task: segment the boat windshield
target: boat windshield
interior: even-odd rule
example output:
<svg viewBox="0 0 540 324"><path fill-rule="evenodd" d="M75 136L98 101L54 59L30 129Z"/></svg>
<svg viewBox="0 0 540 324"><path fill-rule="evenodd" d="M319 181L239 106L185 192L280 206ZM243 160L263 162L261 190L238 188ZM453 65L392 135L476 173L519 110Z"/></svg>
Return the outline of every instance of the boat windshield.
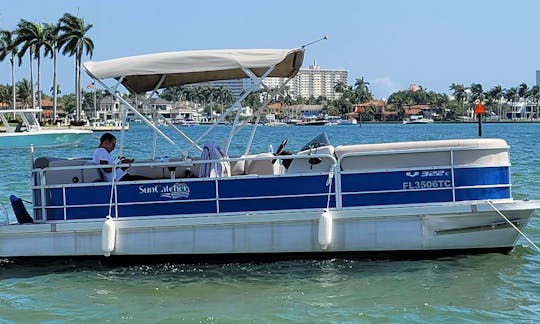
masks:
<svg viewBox="0 0 540 324"><path fill-rule="evenodd" d="M314 138L304 146L301 150L302 151L315 148L326 146L330 145L328 137L325 131Z"/></svg>
<svg viewBox="0 0 540 324"><path fill-rule="evenodd" d="M28 124L26 126L28 130L39 130L40 128L40 126L33 112L25 112L22 114L23 120L23 121Z"/></svg>

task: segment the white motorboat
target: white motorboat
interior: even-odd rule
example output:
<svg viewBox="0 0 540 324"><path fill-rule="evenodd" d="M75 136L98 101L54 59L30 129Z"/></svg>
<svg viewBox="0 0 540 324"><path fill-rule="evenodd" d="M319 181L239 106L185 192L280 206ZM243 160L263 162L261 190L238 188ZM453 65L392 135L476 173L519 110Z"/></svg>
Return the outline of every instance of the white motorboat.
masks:
<svg viewBox="0 0 540 324"><path fill-rule="evenodd" d="M432 123L435 121L433 119L424 117L425 116L419 115L411 115L410 117L403 120L403 124L427 124Z"/></svg>
<svg viewBox="0 0 540 324"><path fill-rule="evenodd" d="M81 141L92 133L90 130L71 129L55 128L42 128L34 115L42 111L39 109L17 109L15 110L0 110L0 116L3 126L3 132L0 132L0 149L23 148L28 148L32 145L35 147L49 147L72 146L78 145ZM16 126L10 124L10 119L19 121Z"/></svg>
<svg viewBox="0 0 540 324"><path fill-rule="evenodd" d="M512 199L511 192L509 148L505 141L498 139L447 140L334 146L322 135L307 143L302 150L291 155L285 155L287 141L283 140L276 153L250 151L263 108L252 116L253 123L238 123L242 108L240 103L251 91L247 91L200 136L192 139L171 123L170 133L175 131L185 139L185 145L170 138L120 96L116 97L175 149L167 160L150 158L130 165L128 173L148 176L150 180L104 183L99 168L129 165L94 165L89 159L32 158L32 212L27 216L15 199L14 207L19 223L12 222L0 227L0 257L70 256L140 256L179 255L183 258L198 257L207 261L213 258L260 257L326 257L377 253L414 254L423 257L439 254L472 253L491 251L507 252L512 249L540 201ZM152 92L165 87L216 80L250 77L255 81L252 92L264 77L294 77L302 65L304 48L288 50L225 50L164 53L85 63L84 68L93 79L114 95L120 83L134 93ZM234 122L220 152L213 143L201 144L220 122L230 115ZM227 153L236 135L244 127L252 128L242 155L229 157Z"/></svg>

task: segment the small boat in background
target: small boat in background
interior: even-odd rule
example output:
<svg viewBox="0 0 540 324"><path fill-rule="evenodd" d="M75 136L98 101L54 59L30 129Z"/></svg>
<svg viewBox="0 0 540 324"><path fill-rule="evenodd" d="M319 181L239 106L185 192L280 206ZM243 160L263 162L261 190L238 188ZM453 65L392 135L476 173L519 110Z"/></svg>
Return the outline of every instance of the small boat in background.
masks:
<svg viewBox="0 0 540 324"><path fill-rule="evenodd" d="M0 148L28 148L31 144L35 147L50 147L73 146L78 145L81 141L93 132L89 130L53 128L49 129L42 129L34 114L42 112L42 109L17 109L15 110L0 110L0 118L3 126L3 130L0 134ZM10 124L10 119L19 121L15 127Z"/></svg>
<svg viewBox="0 0 540 324"><path fill-rule="evenodd" d="M424 124L433 123L434 121L433 119L424 117L425 116L419 115L412 115L408 118L403 120L403 124Z"/></svg>
<svg viewBox="0 0 540 324"><path fill-rule="evenodd" d="M88 125L81 126L77 126L76 129L79 129L95 131L119 131L123 130L125 131L129 130L129 122L123 123L121 120L112 119L108 120L95 120L91 121Z"/></svg>

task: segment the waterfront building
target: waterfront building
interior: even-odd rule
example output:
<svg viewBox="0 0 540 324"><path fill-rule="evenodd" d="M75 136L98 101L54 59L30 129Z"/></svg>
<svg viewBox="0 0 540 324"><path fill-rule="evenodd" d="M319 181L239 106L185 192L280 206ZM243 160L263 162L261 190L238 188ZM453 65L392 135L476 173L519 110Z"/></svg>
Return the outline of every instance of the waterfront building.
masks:
<svg viewBox="0 0 540 324"><path fill-rule="evenodd" d="M345 70L323 69L318 65L314 64L307 69L301 69L298 74L291 80L292 84L292 92L298 96L305 98L315 97L316 98L323 96L330 100L338 99L341 94L335 92L334 89L336 83L340 81L347 85L348 72Z"/></svg>
<svg viewBox="0 0 540 324"><path fill-rule="evenodd" d="M527 120L535 118L538 118L537 114L539 109L536 103L528 99L521 98L517 101L509 101L508 104L511 109L508 113L507 111L505 118L514 120L515 119ZM534 113L536 109L536 114Z"/></svg>
<svg viewBox="0 0 540 324"><path fill-rule="evenodd" d="M224 80L218 81L214 81L207 83L212 87L217 87L221 86L230 91L234 98L237 99L244 93L250 89L253 85L253 80L248 78L244 79Z"/></svg>
<svg viewBox="0 0 540 324"><path fill-rule="evenodd" d="M306 69L301 69L297 75L289 82L289 94L294 98L302 97L307 99L311 97L317 98L323 96L330 100L334 100L339 98L341 94L334 91L335 84L340 81L347 85L348 75L348 71L339 69L322 69L319 65L315 64ZM268 88L275 88L281 86L286 80L282 78L266 78L263 82Z"/></svg>
<svg viewBox="0 0 540 324"><path fill-rule="evenodd" d="M95 108L96 110L89 114L89 115L94 117L95 120L107 121L110 120L121 120L120 101L116 100L111 96L106 96L97 100L99 100Z"/></svg>

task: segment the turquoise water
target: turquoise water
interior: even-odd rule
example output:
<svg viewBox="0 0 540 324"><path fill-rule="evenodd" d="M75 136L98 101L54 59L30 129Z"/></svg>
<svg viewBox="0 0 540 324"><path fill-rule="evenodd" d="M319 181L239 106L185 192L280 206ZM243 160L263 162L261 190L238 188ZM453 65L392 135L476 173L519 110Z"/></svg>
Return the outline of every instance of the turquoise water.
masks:
<svg viewBox="0 0 540 324"><path fill-rule="evenodd" d="M12 323L59 322L163 323L176 322L201 323L307 323L406 322L535 322L540 321L540 254L520 239L519 245L508 255L488 254L415 261L376 261L341 259L319 261L307 260L267 263L189 264L164 262L155 264L113 265L92 261L50 260L19 265L9 260L0 260L0 322ZM258 150L266 151L269 143L276 149L283 137L289 138L288 149L294 152L325 129L333 145L359 143L477 137L477 127L472 124L395 125L365 125L361 126L305 127L260 127L255 140ZM484 137L504 138L511 146L513 193L515 198L540 199L540 155L537 151L540 132L540 124L487 124L483 126ZM0 151L2 182L0 186L0 202L7 208L9 194L14 193L24 198L30 198L30 159L26 150ZM123 155L143 159L150 153L152 134L142 126L133 125L126 135L126 149ZM96 133L77 148L38 149L35 155L78 156L90 156L97 145L101 133ZM524 232L535 242L540 244L540 212L536 214ZM221 126L211 140L219 141L228 131L229 127ZM197 126L182 129L193 135L201 134L207 127ZM157 154L175 156L169 145L161 145ZM236 136L240 142L245 142L248 137L247 129ZM232 153L241 153L240 145L231 147Z"/></svg>

